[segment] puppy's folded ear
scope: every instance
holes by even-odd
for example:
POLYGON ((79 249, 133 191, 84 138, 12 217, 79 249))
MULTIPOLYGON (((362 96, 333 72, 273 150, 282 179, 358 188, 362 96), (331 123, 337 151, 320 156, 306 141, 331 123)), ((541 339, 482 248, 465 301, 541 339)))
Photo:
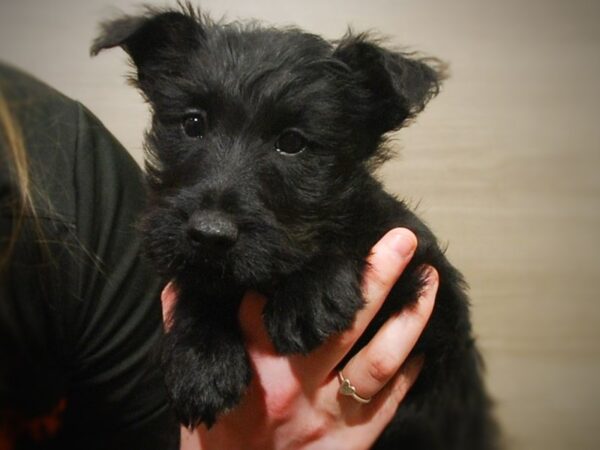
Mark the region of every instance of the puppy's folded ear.
POLYGON ((423 110, 429 100, 438 94, 441 82, 445 77, 445 65, 440 61, 433 58, 417 58, 412 55, 388 50, 380 46, 377 41, 365 34, 355 35, 347 34, 338 44, 333 55, 347 65, 355 76, 359 84, 365 90, 361 100, 370 103, 372 107, 368 108, 370 118, 366 118, 371 125, 371 129, 380 134, 399 128, 408 120, 423 110))
POLYGON ((138 71, 138 81, 142 82, 144 78, 162 68, 172 70, 177 63, 184 61, 189 50, 193 49, 204 36, 204 31, 196 14, 192 12, 166 11, 162 12, 150 11, 146 15, 138 16, 126 16, 101 23, 101 33, 93 42, 90 52, 94 56, 104 49, 120 46, 129 54, 138 71))

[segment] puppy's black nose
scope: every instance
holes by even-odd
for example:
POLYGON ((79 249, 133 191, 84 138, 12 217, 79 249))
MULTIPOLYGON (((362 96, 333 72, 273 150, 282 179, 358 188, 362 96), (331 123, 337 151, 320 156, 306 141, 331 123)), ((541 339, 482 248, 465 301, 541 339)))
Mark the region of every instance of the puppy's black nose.
POLYGON ((186 230, 189 238, 194 242, 214 250, 223 250, 229 248, 237 241, 238 235, 238 229, 235 223, 225 214, 215 211, 199 211, 192 214, 188 221, 186 230))

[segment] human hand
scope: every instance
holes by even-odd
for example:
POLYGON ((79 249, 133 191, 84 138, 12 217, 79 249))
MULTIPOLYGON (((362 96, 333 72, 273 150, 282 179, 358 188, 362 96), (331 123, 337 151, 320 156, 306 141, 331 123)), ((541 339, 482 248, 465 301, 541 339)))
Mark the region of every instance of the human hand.
MULTIPOLYGON (((240 310, 240 321, 253 371, 253 378, 240 404, 232 410, 220 416, 216 424, 209 429, 202 425, 192 432, 182 429, 182 450, 296 449, 311 450, 368 449, 392 418, 398 406, 418 376, 423 362, 421 357, 407 358, 426 324, 432 311, 438 284, 438 275, 434 268, 429 269, 427 285, 413 308, 408 308, 389 319, 369 343, 354 356, 343 369, 344 377, 352 381, 357 393, 364 398, 373 398, 369 404, 363 404, 350 397, 339 395, 340 382, 335 368, 364 331, 383 303, 391 288, 410 260, 416 247, 416 237, 406 229, 396 229, 387 233, 373 248, 363 281, 364 308, 358 312, 353 325, 350 329, 331 338, 319 348, 307 355, 284 356, 276 354, 266 332, 262 319, 262 312, 266 299, 255 292, 248 292, 243 299, 240 310)), ((165 326, 169 327, 169 313, 176 300, 176 291, 169 283, 163 291, 162 297, 165 326)))

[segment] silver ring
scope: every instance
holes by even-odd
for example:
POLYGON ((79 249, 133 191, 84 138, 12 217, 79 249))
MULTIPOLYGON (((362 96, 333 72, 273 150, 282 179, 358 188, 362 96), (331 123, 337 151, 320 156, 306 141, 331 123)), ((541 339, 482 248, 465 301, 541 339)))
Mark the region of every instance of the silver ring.
POLYGON ((339 393, 342 395, 351 397, 355 400, 363 404, 366 404, 370 402, 372 398, 366 398, 362 397, 356 393, 356 389, 351 383, 349 379, 344 377, 342 371, 338 371, 338 378, 340 382, 339 393))

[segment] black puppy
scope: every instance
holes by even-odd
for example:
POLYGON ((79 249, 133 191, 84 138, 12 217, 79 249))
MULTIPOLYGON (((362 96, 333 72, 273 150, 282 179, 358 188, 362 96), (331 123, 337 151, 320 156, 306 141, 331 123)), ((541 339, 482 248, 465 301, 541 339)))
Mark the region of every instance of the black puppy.
POLYGON ((92 53, 120 45, 130 56, 137 70, 134 79, 153 109, 152 127, 147 136, 147 173, 154 200, 143 222, 146 250, 165 279, 174 279, 179 292, 171 329, 165 336, 161 356, 166 383, 179 419, 186 425, 212 424, 221 412, 237 404, 252 376, 237 320, 241 296, 252 287, 268 297, 263 318, 276 350, 284 354, 309 352, 333 334, 348 328, 362 303, 360 282, 371 246, 389 229, 403 225, 418 235, 418 250, 375 320, 348 358, 369 340, 385 319, 414 301, 423 285, 422 265, 431 264, 439 271, 440 281, 435 310, 414 352, 425 354, 425 364, 418 381, 374 447, 412 449, 493 449, 493 425, 480 374, 480 360, 473 341, 462 276, 449 264, 431 232, 404 204, 385 192, 372 175, 374 168, 385 159, 384 135, 407 124, 439 90, 440 64, 384 49, 366 35, 347 35, 335 44, 297 29, 266 28, 256 24, 214 23, 187 6, 179 10, 150 10, 142 16, 127 16, 103 24, 102 33, 93 44, 92 53))

